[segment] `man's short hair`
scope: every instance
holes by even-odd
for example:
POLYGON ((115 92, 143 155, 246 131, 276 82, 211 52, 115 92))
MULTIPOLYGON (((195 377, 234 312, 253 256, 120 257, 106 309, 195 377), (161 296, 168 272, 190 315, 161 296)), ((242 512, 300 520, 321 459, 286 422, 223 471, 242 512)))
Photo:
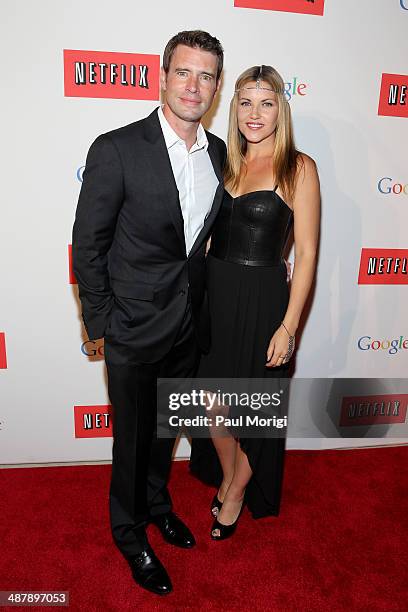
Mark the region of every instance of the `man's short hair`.
POLYGON ((220 41, 206 32, 201 30, 195 30, 191 31, 184 31, 180 32, 170 39, 165 48, 163 55, 163 68, 167 75, 169 70, 171 59, 175 50, 178 45, 184 45, 192 48, 196 48, 213 53, 218 59, 218 63, 216 79, 218 81, 220 77, 223 67, 224 52, 220 41))

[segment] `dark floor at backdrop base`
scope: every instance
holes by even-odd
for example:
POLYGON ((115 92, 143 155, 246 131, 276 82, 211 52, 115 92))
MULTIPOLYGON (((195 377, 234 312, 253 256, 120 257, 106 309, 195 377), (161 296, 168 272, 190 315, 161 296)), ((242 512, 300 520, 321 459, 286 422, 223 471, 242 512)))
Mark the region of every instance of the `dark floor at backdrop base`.
POLYGON ((269 610, 281 612, 302 611, 406 611, 407 591, 407 508, 402 503, 407 489, 408 449, 400 447, 327 451, 288 451, 281 516, 254 521, 245 510, 233 539, 216 543, 209 539, 210 522, 209 505, 214 490, 204 486, 188 473, 187 462, 178 462, 173 465, 171 488, 176 509, 196 535, 198 545, 192 550, 176 549, 164 543, 154 527, 149 528, 150 541, 171 575, 175 592, 163 598, 144 592, 134 584, 126 563, 113 545, 108 526, 108 494, 110 466, 92 466, 4 469, 0 471, 1 549, 0 590, 20 589, 27 590, 70 591, 70 610, 99 611, 156 610, 269 610))

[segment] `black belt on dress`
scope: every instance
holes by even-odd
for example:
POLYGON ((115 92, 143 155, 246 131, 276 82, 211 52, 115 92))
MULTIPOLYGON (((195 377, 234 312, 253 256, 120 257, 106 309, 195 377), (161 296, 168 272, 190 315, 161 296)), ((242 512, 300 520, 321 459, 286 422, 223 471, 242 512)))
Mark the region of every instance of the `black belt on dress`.
POLYGON ((223 261, 234 263, 242 265, 264 267, 273 267, 281 265, 284 261, 282 257, 278 257, 267 259, 250 259, 237 255, 230 254, 226 255, 223 253, 218 253, 216 249, 210 249, 208 254, 214 257, 223 261))

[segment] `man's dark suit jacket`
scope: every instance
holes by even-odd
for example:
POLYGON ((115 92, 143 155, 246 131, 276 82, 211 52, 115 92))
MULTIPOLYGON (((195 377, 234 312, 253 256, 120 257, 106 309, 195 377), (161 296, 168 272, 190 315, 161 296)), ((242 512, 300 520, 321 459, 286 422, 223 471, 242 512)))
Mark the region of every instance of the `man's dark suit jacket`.
POLYGON ((185 247, 183 221, 177 188, 156 110, 146 118, 98 137, 91 146, 87 158, 73 232, 73 267, 78 283, 84 323, 90 339, 105 337, 105 356, 107 363, 117 364, 136 363, 151 363, 159 360, 168 352, 175 340, 183 318, 189 292, 191 301, 193 321, 199 346, 204 353, 209 347, 209 319, 205 288, 205 244, 221 203, 223 194, 222 170, 226 156, 225 142, 206 131, 209 143, 208 152, 219 182, 210 213, 188 256, 185 247))

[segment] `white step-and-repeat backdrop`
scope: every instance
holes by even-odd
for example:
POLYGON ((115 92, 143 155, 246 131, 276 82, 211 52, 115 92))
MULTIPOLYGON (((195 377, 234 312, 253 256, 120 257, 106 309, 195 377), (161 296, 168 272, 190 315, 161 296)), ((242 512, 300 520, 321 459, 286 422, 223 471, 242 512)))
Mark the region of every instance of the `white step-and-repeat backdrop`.
MULTIPOLYGON (((220 39, 225 49, 225 68, 221 93, 205 125, 221 137, 226 137, 228 107, 237 75, 251 65, 272 64, 283 75, 293 114, 297 146, 317 160, 322 186, 322 230, 317 280, 301 336, 295 375, 300 378, 354 379, 348 382, 309 380, 307 390, 293 400, 293 409, 303 411, 306 437, 290 438, 288 448, 311 448, 403 442, 406 433, 408 351, 407 288, 408 167, 407 162, 408 122, 408 0, 197 0, 136 2, 132 0, 1 0, 1 44, 3 61, 1 131, 2 203, 0 223, 1 308, 0 315, 0 463, 107 460, 111 450, 111 422, 101 343, 88 342, 81 324, 76 282, 70 267, 71 230, 88 146, 99 134, 144 117, 159 104, 158 72, 163 48, 170 37, 182 29, 205 29, 220 39)), ((179 457, 190 453, 187 439, 178 446, 179 457)))

